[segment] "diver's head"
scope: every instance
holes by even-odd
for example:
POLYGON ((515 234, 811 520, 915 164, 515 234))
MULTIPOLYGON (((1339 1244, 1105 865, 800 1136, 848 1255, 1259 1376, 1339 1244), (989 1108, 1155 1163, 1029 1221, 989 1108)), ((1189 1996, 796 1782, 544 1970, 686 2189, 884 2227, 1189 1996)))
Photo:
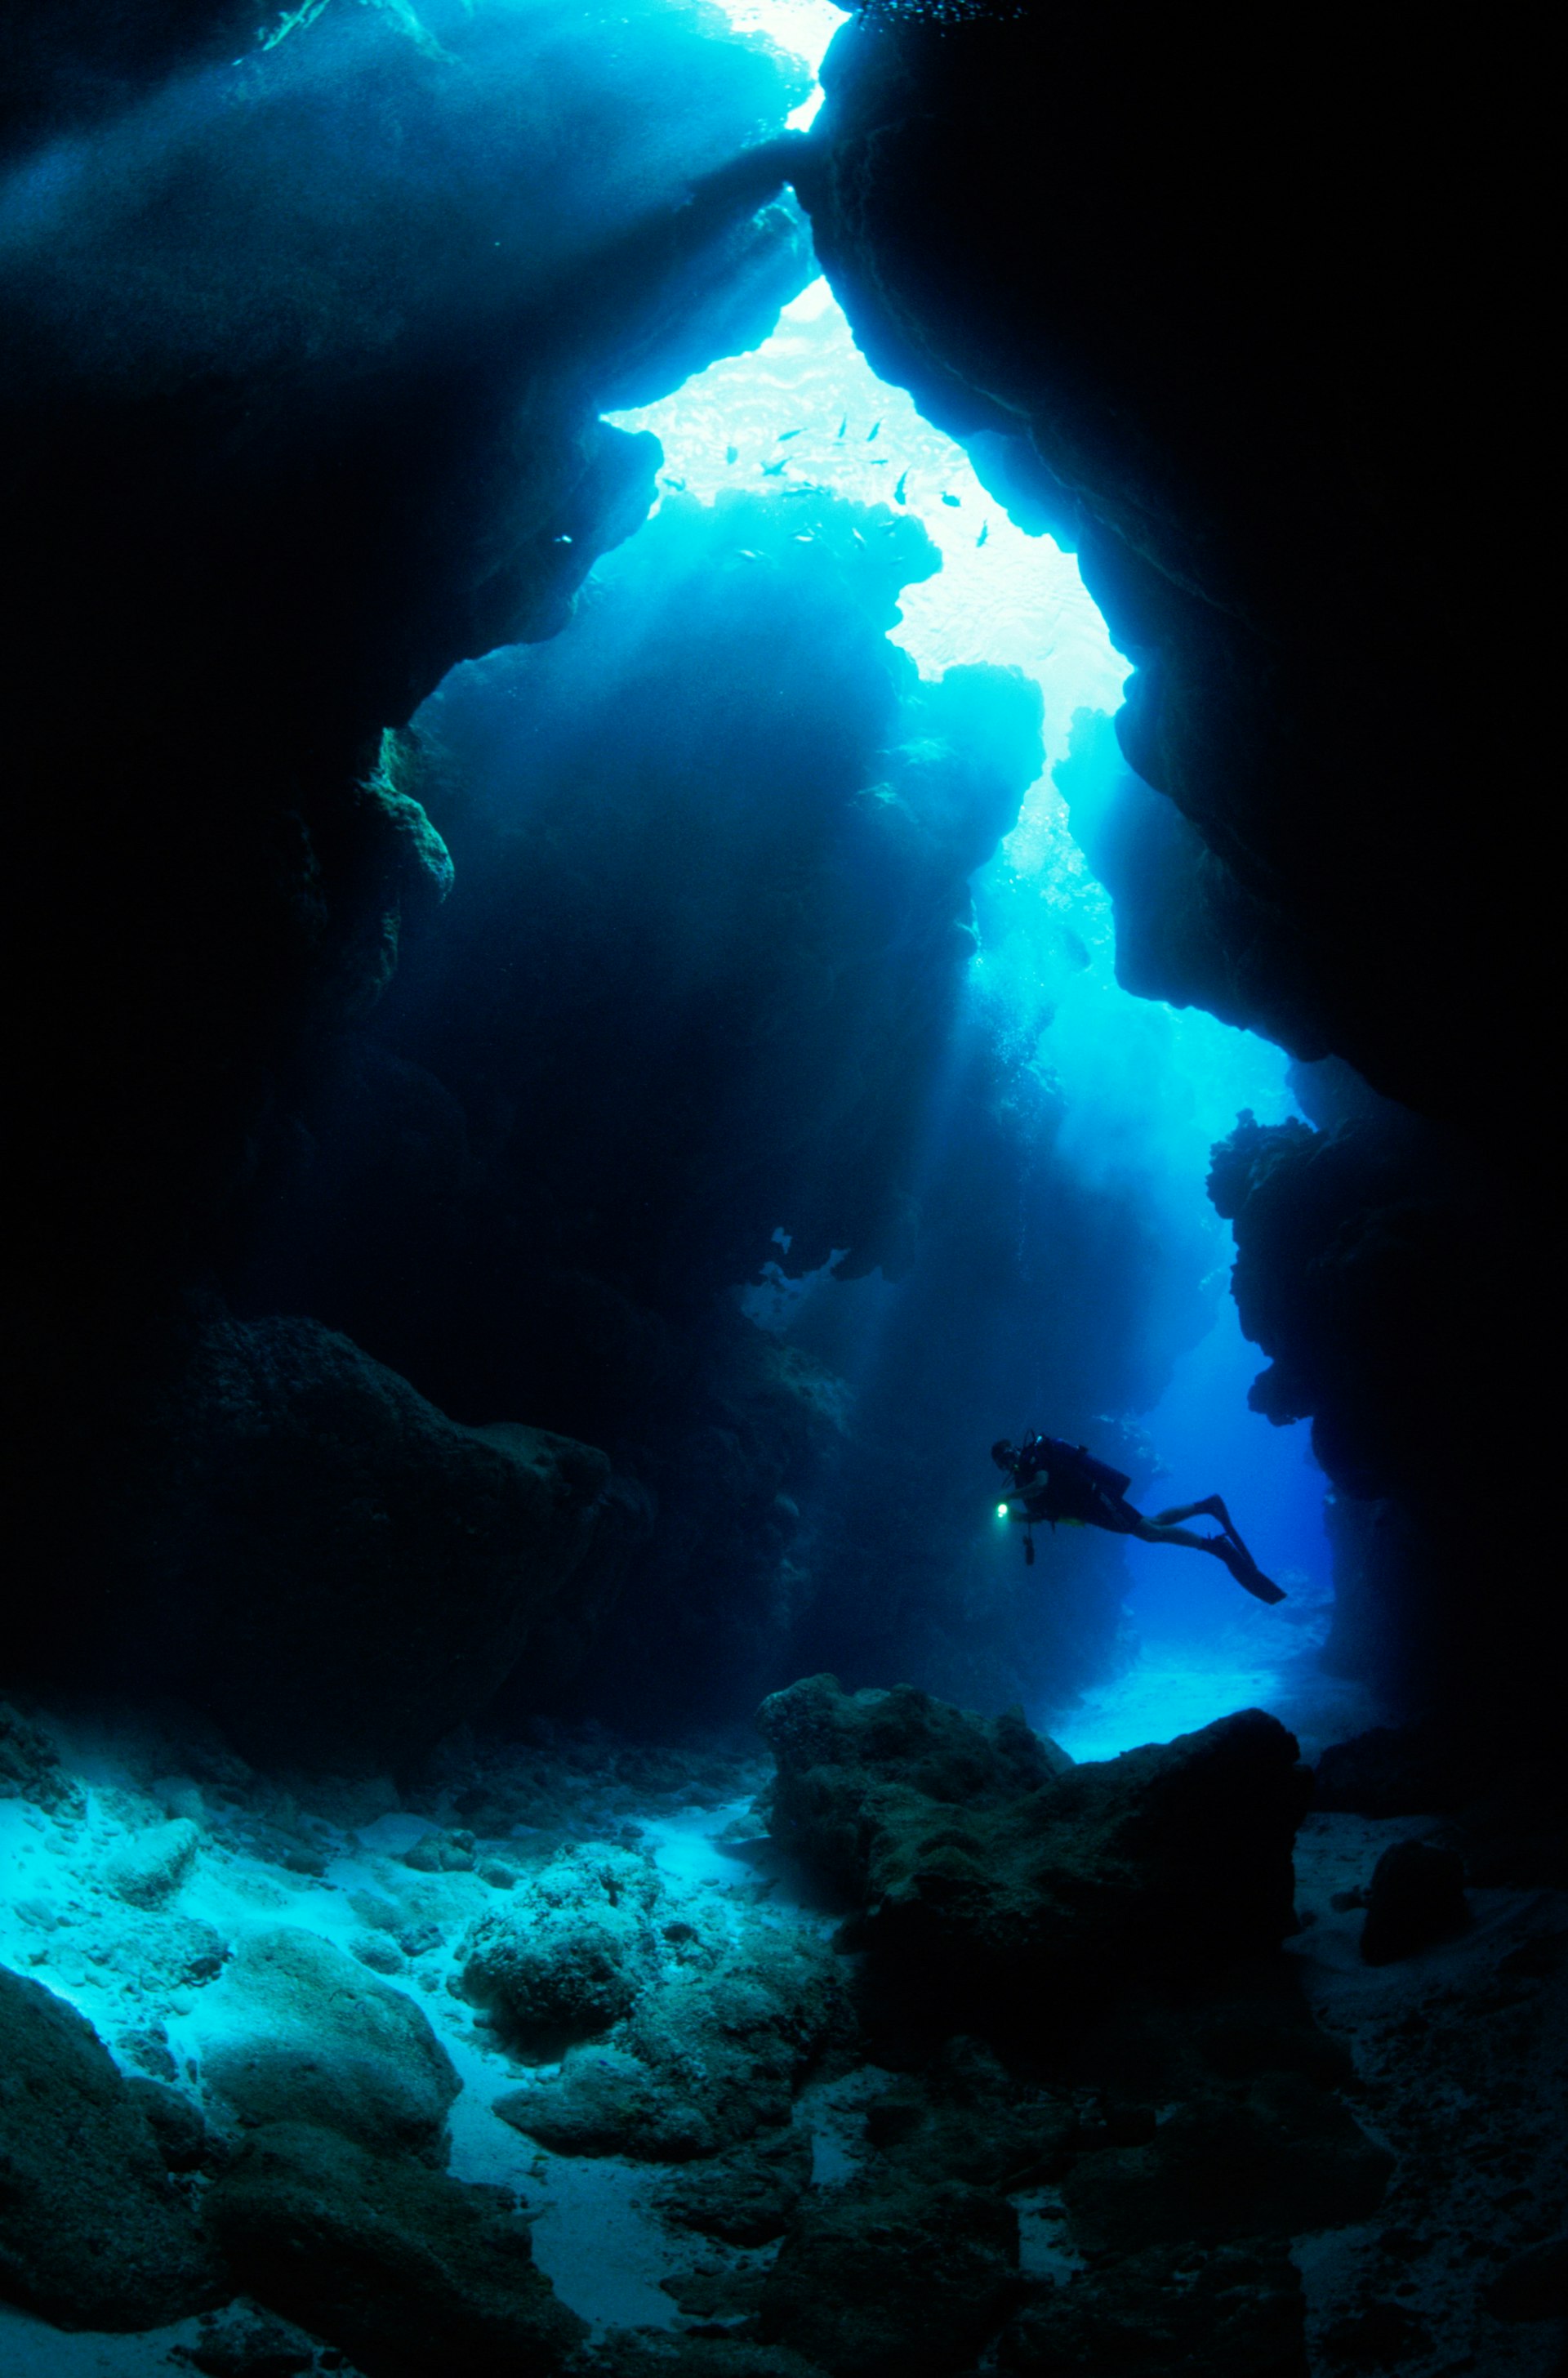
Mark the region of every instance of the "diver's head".
POLYGON ((1018 1459, 1017 1449, 1009 1440, 998 1440, 990 1448, 992 1460, 1004 1471, 1011 1471, 1016 1465, 1018 1459))

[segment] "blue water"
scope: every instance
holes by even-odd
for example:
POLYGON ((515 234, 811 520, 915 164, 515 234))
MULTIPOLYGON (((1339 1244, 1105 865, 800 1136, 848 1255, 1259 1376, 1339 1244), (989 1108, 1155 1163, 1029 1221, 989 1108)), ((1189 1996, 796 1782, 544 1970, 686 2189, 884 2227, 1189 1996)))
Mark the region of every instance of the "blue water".
MULTIPOLYGON (((652 429, 665 448, 662 491, 710 502, 724 488, 771 489, 782 500, 812 486, 917 518, 943 558, 940 572, 906 590, 893 636, 927 677, 968 661, 1020 667, 1043 689, 1047 763, 1011 834, 975 884, 983 945, 971 971, 971 1017, 1026 1041, 1069 1102, 1060 1146, 1089 1183, 1138 1187, 1159 1217, 1185 1296, 1197 1273, 1211 1314, 1208 1334, 1179 1360, 1160 1403, 1137 1417, 1162 1467, 1145 1499, 1150 1508, 1220 1491, 1263 1567, 1287 1588, 1288 1602, 1273 1610, 1249 1600, 1218 1563, 1181 1550, 1130 1545, 1126 1668, 1051 1728, 1076 1758, 1101 1757, 1191 1729, 1239 1706, 1278 1699, 1326 1629, 1331 1595, 1321 1474, 1311 1461, 1305 1427, 1278 1432, 1246 1408, 1246 1389, 1263 1359, 1241 1339, 1227 1282, 1233 1245, 1203 1192, 1210 1147, 1248 1106, 1266 1123, 1297 1112, 1282 1051, 1200 1013, 1134 999, 1117 984, 1111 906, 1072 839, 1055 769, 1119 764, 1102 725, 1118 708, 1130 665, 1115 649, 1070 552, 1018 530, 979 484, 964 452, 921 418, 908 396, 872 375, 824 281, 787 306, 773 336, 755 353, 722 361, 660 403, 613 417, 625 427, 652 429)), ((821 0, 729 0, 732 19, 817 64, 841 14, 821 0)), ((783 1327, 796 1299, 784 1246, 747 1301, 756 1318, 783 1327)), ((1150 1313, 1151 1344, 1168 1341, 1171 1316, 1150 1313)), ((977 1433, 988 1442, 992 1415, 976 1415, 977 1433)), ((1050 1415, 1016 1414, 1018 1430, 1050 1415)))

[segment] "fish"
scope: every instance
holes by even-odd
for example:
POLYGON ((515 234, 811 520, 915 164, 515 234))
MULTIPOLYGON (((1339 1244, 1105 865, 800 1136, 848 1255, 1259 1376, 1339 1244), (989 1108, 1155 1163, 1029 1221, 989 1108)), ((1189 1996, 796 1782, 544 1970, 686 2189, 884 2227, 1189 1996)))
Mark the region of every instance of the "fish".
POLYGON ((987 520, 983 525, 976 542, 977 547, 985 546, 988 539, 989 526, 987 520))
POLYGON ((738 459, 738 450, 734 444, 726 445, 725 453, 725 462, 732 465, 738 459))
POLYGON ((847 414, 841 421, 836 436, 837 440, 844 440, 847 428, 847 414))
POLYGON ((941 500, 945 506, 955 508, 959 507, 961 503, 960 498, 943 490, 941 500))
POLYGON ((688 483, 682 478, 675 476, 664 476, 661 484, 673 491, 685 491, 688 483))
POLYGON ((868 432, 866 442, 871 442, 878 437, 882 424, 880 418, 868 432))
POLYGON ((776 442, 786 442, 803 434, 803 426, 798 426, 779 434, 776 442))
POLYGON ((781 475, 787 466, 788 458, 782 458, 772 463, 763 463, 759 466, 764 475, 781 475))
POLYGON ((894 500, 903 506, 906 501, 905 490, 909 474, 906 468, 901 474, 894 490, 894 500))

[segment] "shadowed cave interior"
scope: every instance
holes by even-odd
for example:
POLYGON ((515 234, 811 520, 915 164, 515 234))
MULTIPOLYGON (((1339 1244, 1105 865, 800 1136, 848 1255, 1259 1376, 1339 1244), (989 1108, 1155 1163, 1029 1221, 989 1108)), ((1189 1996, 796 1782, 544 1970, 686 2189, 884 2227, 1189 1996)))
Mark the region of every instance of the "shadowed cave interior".
POLYGON ((1519 868, 1532 768, 1486 707, 1518 665, 1456 557, 1456 455, 1488 457, 1486 568, 1524 585, 1534 317, 1514 302, 1525 198, 1490 153, 1517 67, 1452 29, 1095 11, 1059 0, 66 0, 15 29, 0 171, 9 568, 11 1585, 0 1640, 0 2365, 22 2378, 1550 2378, 1564 2365, 1568 1901, 1550 1504, 1537 929, 1519 868), (1223 1562, 1090 1524, 1014 1525, 987 1448, 1033 1428, 1092 1449, 1146 1514, 1220 1494, 1282 1602, 1251 1599, 1223 1562))

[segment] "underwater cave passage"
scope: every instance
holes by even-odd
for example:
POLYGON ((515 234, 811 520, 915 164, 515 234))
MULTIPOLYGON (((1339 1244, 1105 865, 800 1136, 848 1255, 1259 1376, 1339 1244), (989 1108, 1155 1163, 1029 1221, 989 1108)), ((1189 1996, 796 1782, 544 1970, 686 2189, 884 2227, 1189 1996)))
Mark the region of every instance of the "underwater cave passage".
MULTIPOLYGON (((868 1430, 975 1479, 973 1542, 945 1547, 964 1579, 961 1623, 1018 1647, 1028 1713, 1078 1758, 1102 1759, 1253 1704, 1285 1711, 1312 1738, 1347 1715, 1314 1674, 1333 1603, 1321 1477, 1302 1423, 1281 1430, 1247 1408, 1247 1387, 1262 1359, 1242 1339, 1227 1281, 1231 1243, 1203 1191, 1209 1148, 1247 1108, 1266 1124, 1298 1113, 1284 1052, 1205 1014, 1136 998, 1117 983, 1112 908, 1071 831, 1073 801, 1095 811, 1124 771, 1110 726, 1128 673, 1069 551, 1016 527, 959 449, 870 370, 824 280, 796 297, 760 350, 713 365, 664 402, 612 418, 659 437, 664 451, 657 509, 741 505, 763 493, 798 546, 810 544, 820 491, 863 509, 862 538, 916 521, 940 561, 901 591, 889 637, 930 681, 955 667, 1017 671, 1041 689, 1043 760, 1011 828, 972 883, 978 934, 944 1057, 928 1080, 916 1179, 940 1207, 976 1044, 985 1042, 1035 1100, 1019 1172, 1048 1171, 1069 1206, 1076 1255, 1051 1281, 1049 1191, 1012 1250, 1041 1331, 1035 1349, 1016 1343, 1016 1311, 995 1316, 1006 1350, 975 1343, 986 1322, 915 1264, 907 1277, 855 1279, 852 1248, 802 1271, 785 1213, 739 1299, 762 1327, 825 1355, 853 1385, 868 1430), (1218 1567, 1130 1540, 1115 1638, 1083 1608, 1083 1541, 1057 1531, 1032 1573, 1040 1627, 1019 1605, 1016 1531, 998 1523, 984 1450, 993 1435, 1033 1426, 1067 1433, 1107 1440, 1147 1507, 1222 1490, 1288 1600, 1274 1610, 1243 1600, 1218 1567), (956 1370, 975 1397, 967 1410, 938 1380, 956 1370)), ((828 1646, 862 1681, 880 1681, 853 1626, 828 1646)), ((820 1483, 824 1533, 844 1533, 843 1478, 820 1483)), ((1005 1679, 979 1655, 969 1663, 976 1698, 994 1702, 1005 1679)), ((732 570, 772 568, 736 528, 732 570)), ((890 1567, 902 1555, 896 1519, 888 1530, 890 1567)))
POLYGON ((1499 1071, 1473 956, 1491 926, 1433 956, 1486 844, 1434 831, 1448 709, 1427 599, 1431 484, 1475 425, 1440 408, 1464 263, 1401 147, 1424 44, 1299 27, 1299 76, 1199 15, 917 0, 309 0, 136 10, 86 5, 30 12, 0 227, 22 335, 3 340, 13 476, 17 916, 13 1570, 0 1692, 0 2372, 13 2378, 1338 2378, 1349 2367, 1547 2378, 1562 2362, 1568 1907, 1546 1562, 1507 1552, 1493 1480, 1535 1475, 1523 1390, 1549 1226, 1515 1258, 1515 1171, 1443 1136, 1499 1071), (1441 246, 1420 372, 1383 373, 1375 331, 1428 220, 1441 246), (984 358, 998 413, 945 410, 984 358), (1261 103, 1231 107, 1228 44, 1261 103))

